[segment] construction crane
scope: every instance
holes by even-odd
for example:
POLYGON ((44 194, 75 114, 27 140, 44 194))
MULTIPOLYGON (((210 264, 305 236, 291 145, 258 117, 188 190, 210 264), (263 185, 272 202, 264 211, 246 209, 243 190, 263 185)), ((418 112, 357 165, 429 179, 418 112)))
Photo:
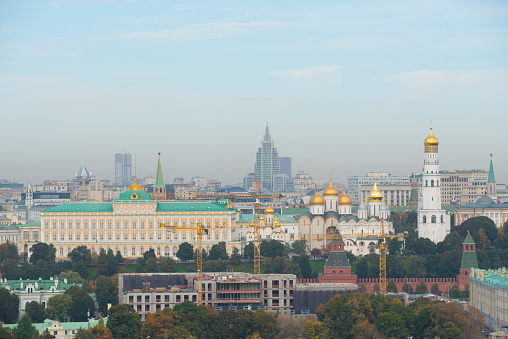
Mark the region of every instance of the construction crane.
POLYGON ((338 234, 326 234, 304 235, 299 235, 299 240, 316 240, 320 241, 344 238, 344 237, 354 239, 360 238, 365 239, 379 239, 379 259, 380 263, 379 267, 380 287, 380 293, 386 296, 386 253, 385 238, 392 238, 409 237, 405 234, 391 235, 386 235, 384 231, 384 220, 385 219, 381 218, 381 227, 380 234, 373 234, 361 233, 337 235, 338 234))
POLYGON ((197 304, 202 306, 202 237, 204 234, 208 234, 208 229, 204 228, 203 225, 198 223, 196 227, 186 227, 170 226, 166 226, 165 223, 161 223, 158 225, 162 228, 166 228, 174 230, 195 230, 197 235, 196 238, 197 246, 196 265, 197 263, 198 293, 197 304))

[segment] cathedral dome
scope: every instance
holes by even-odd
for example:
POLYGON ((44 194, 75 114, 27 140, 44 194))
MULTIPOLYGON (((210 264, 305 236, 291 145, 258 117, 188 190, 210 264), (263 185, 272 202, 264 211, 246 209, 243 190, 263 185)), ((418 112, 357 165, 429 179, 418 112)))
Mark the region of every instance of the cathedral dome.
POLYGON ((358 210, 367 210, 367 206, 364 204, 362 203, 358 205, 358 210))
POLYGON ((338 196, 339 193, 337 189, 334 188, 332 184, 331 179, 330 180, 329 186, 323 191, 323 196, 338 196))
POLYGON ((273 215, 275 211, 273 209, 270 205, 265 209, 264 214, 267 215, 273 215))
POLYGON ((338 204, 341 205, 351 205, 352 203, 352 202, 351 198, 347 195, 346 194, 344 189, 342 193, 339 197, 338 204))
POLYGON ((424 146, 427 147, 436 147, 440 144, 439 143, 438 139, 434 136, 433 135, 432 131, 432 127, 430 127, 430 133, 428 137, 424 140, 424 146))
POLYGON ((369 194, 368 199, 369 202, 381 202, 383 198, 383 197, 377 186, 377 184, 375 180, 374 186, 372 190, 369 194))
POLYGON ((324 206, 325 202, 323 197, 317 192, 317 189, 315 193, 313 196, 312 196, 309 202, 310 205, 313 206, 324 206))
POLYGON ((137 182, 137 177, 135 177, 135 180, 133 184, 129 187, 129 191, 144 191, 143 187, 137 182))
POLYGON ((388 206, 384 205, 383 204, 380 208, 380 211, 389 211, 389 210, 388 206))

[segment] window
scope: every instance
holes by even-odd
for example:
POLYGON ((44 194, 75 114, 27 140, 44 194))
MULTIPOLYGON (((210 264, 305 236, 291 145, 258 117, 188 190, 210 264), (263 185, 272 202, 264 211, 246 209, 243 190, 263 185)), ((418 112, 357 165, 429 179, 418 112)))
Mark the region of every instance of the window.
POLYGON ((170 239, 170 232, 166 232, 165 235, 165 239, 169 241, 170 239))
POLYGON ((99 239, 100 241, 104 241, 104 234, 100 234, 99 237, 99 239))
POLYGON ((153 241, 153 234, 151 231, 149 234, 149 241, 153 241))
POLYGON ((161 251, 160 247, 157 247, 157 251, 155 252, 157 252, 157 256, 160 256, 161 255, 161 251))
POLYGON ((121 255, 126 256, 128 255, 127 249, 125 246, 123 249, 123 254, 121 255))
POLYGON ((84 229, 88 229, 88 221, 84 221, 83 223, 84 227, 84 229))
POLYGON ((424 214, 423 219, 423 223, 426 223, 426 217, 424 214))
POLYGON ((140 228, 143 229, 145 228, 145 221, 141 221, 140 224, 140 228))
POLYGON ((65 228, 65 224, 62 220, 60 223, 60 228, 63 229, 65 228))
POLYGON ((72 229, 73 227, 72 221, 69 221, 68 224, 68 229, 72 229))
POLYGON ((162 234, 161 233, 157 233, 157 240, 162 240, 162 234))
POLYGON ((432 215, 431 219, 431 223, 436 223, 436 216, 434 215, 432 215))
POLYGON ((81 240, 80 233, 76 234, 76 241, 80 241, 81 240))
POLYGON ((121 225, 120 221, 116 221, 115 224, 115 226, 118 230, 121 226, 121 225))
POLYGON ((121 239, 120 234, 120 233, 117 232, 116 235, 116 241, 120 241, 120 237, 121 239))
POLYGON ((218 241, 219 239, 219 232, 215 232, 215 240, 218 241))
POLYGON ((84 241, 88 241, 88 235, 86 232, 84 235, 84 241))
POLYGON ((136 256, 136 249, 133 247, 131 250, 131 256, 136 256))
MULTIPOLYGON (((127 229, 128 227, 128 221, 126 220, 124 220, 123 225, 124 229, 127 229)), ((134 224, 136 222, 133 222, 133 226, 134 224)))
POLYGON ((108 229, 112 229, 112 221, 108 221, 107 223, 108 229))
POLYGON ((57 224, 55 220, 52 224, 52 228, 55 229, 57 228, 57 224))
POLYGON ((137 233, 133 233, 132 236, 132 240, 137 240, 137 233))
POLYGON ((149 222, 149 228, 153 228, 153 222, 151 219, 149 222))
POLYGON ((29 231, 23 231, 23 239, 29 240, 29 231))
POLYGON ((143 241, 145 240, 145 233, 141 233, 140 236, 140 240, 143 241))
POLYGON ((444 217, 445 216, 441 215, 441 223, 444 223, 444 217))
POLYGON ((63 256, 64 254, 63 248, 60 248, 59 250, 60 256, 63 256))
POLYGON ((92 227, 90 228, 95 229, 96 229, 96 221, 92 221, 92 227))
POLYGON ((173 226, 177 227, 178 225, 178 221, 176 220, 173 221, 173 226))
POLYGON ((186 233, 184 233, 186 232, 182 233, 182 241, 185 241, 186 239, 186 233))
POLYGON ((49 240, 49 234, 45 234, 45 241, 48 242, 49 240))
POLYGON ((124 235, 124 241, 127 241, 128 239, 128 233, 126 232, 122 235, 124 235))
POLYGON ((72 241, 73 237, 72 234, 68 234, 68 240, 71 241, 72 241))
POLYGON ((178 234, 176 231, 174 234, 174 241, 178 241, 178 234))
POLYGON ((110 233, 108 233, 107 236, 108 241, 112 241, 112 234, 110 233))
POLYGON ((104 229, 104 221, 100 221, 99 224, 100 229, 104 229))
POLYGON ((55 233, 53 233, 53 238, 52 236, 53 240, 53 241, 57 241, 57 234, 55 233))
POLYGON ((60 239, 61 241, 65 241, 65 234, 63 233, 60 234, 60 239))
POLYGON ((78 219, 76 222, 76 229, 80 229, 80 222, 78 219))

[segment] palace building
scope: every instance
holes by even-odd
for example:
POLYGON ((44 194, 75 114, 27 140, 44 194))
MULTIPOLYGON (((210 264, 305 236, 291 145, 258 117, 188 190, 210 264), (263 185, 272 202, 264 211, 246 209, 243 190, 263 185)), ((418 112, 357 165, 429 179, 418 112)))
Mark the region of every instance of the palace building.
POLYGON ((384 235, 393 234, 394 230, 389 208, 383 204, 383 196, 379 190, 376 181, 368 197, 368 204, 359 203, 357 215, 352 213, 352 200, 344 191, 339 195, 338 190, 334 188, 330 180, 329 186, 323 192, 323 197, 316 191, 314 196, 309 200, 310 212, 299 217, 300 229, 300 239, 306 239, 310 249, 323 247, 327 245, 327 241, 324 235, 334 235, 338 229, 343 239, 345 250, 351 252, 355 255, 366 255, 372 253, 378 253, 378 237, 381 233, 382 223, 384 228, 384 235))

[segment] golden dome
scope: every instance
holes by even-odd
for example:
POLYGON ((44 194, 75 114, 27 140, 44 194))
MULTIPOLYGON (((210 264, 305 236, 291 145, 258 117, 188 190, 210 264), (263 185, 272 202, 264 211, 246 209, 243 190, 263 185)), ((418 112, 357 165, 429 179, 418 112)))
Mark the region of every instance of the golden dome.
POLYGON ((377 184, 375 180, 374 186, 372 190, 369 194, 368 199, 369 202, 381 202, 383 198, 383 197, 377 186, 377 184))
POLYGON ((263 215, 259 216, 259 221, 263 221, 266 219, 262 216, 263 215))
POLYGON ((319 194, 316 189, 315 193, 316 194, 312 196, 309 202, 310 205, 314 206, 318 205, 319 206, 324 206, 325 204, 324 198, 320 195, 319 194))
POLYGON ((430 127, 430 133, 428 137, 424 140, 424 146, 427 147, 436 147, 440 144, 439 143, 438 139, 434 136, 433 135, 432 131, 432 127, 430 127))
POLYGON ((265 210, 264 213, 266 215, 273 215, 274 213, 274 211, 272 207, 271 206, 270 204, 265 210))
POLYGON ((341 205, 352 205, 352 201, 350 197, 345 193, 345 191, 344 189, 342 193, 339 197, 338 204, 341 205))
POLYGON ((330 180, 329 186, 323 191, 323 196, 338 196, 339 193, 337 189, 334 188, 332 184, 331 179, 330 180))
POLYGON ((137 177, 135 177, 135 180, 133 184, 129 187, 129 191, 144 191, 143 187, 137 182, 137 177))

